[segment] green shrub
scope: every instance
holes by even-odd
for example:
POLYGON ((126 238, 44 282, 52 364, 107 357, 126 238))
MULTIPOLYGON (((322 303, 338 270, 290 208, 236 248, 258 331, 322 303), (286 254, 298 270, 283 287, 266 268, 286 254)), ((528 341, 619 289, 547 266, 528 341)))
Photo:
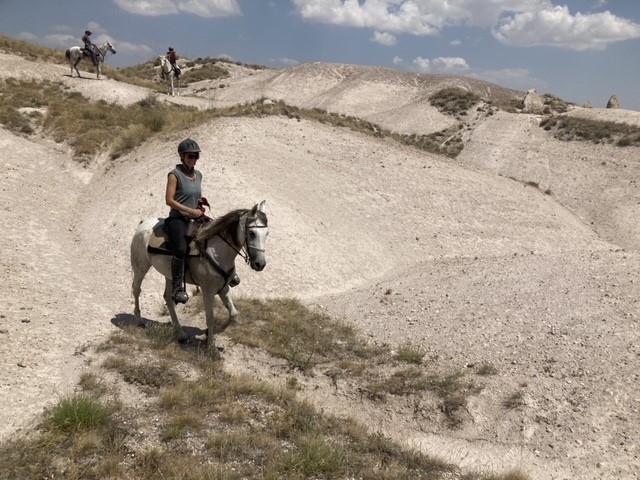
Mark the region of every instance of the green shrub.
POLYGON ((91 396, 83 394, 64 398, 57 403, 52 409, 47 423, 52 429, 64 431, 72 431, 84 429, 89 429, 98 427, 106 423, 108 416, 108 412, 105 406, 91 396))

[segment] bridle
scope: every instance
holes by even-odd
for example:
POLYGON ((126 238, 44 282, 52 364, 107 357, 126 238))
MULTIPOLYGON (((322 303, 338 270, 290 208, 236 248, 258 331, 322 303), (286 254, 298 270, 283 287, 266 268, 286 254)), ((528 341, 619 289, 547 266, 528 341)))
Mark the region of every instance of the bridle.
MULTIPOLYGON (((251 245, 248 238, 249 234, 249 230, 259 228, 268 228, 267 225, 259 225, 247 226, 248 224, 256 222, 259 216, 246 217, 244 229, 245 233, 243 241, 239 249, 222 235, 218 234, 218 236, 238 254, 243 258, 248 265, 251 263, 251 251, 260 252, 264 252, 265 249, 251 245)), ((202 244, 196 241, 196 242, 201 254, 218 274, 223 277, 225 286, 233 276, 235 272, 235 265, 230 272, 226 272, 212 256, 208 253, 207 248, 208 239, 202 244)))
MULTIPOLYGON (((250 244, 248 237, 250 229, 263 228, 267 228, 267 225, 256 225, 249 227, 245 225, 245 236, 243 246, 241 247, 241 251, 236 251, 245 261, 249 266, 251 259, 251 255, 250 251, 265 252, 265 249, 263 248, 256 247, 250 244)), ((255 222, 257 219, 257 217, 248 217, 245 223, 255 222)))

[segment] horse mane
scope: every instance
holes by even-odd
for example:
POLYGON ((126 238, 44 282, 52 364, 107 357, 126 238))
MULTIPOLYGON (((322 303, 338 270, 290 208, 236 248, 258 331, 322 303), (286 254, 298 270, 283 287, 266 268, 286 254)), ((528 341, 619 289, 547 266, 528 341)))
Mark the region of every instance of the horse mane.
POLYGON ((198 230, 194 238, 199 242, 209 239, 216 235, 220 235, 223 238, 229 241, 235 241, 233 235, 237 230, 240 217, 249 211, 249 209, 235 209, 221 216, 206 224, 198 230))

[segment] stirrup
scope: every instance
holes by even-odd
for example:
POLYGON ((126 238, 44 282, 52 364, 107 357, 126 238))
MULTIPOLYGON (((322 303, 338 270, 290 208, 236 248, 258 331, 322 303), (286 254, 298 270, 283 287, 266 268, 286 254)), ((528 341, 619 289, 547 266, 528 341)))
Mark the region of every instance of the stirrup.
POLYGON ((229 283, 230 288, 231 287, 234 287, 240 284, 240 279, 237 274, 234 273, 234 274, 229 283))
POLYGON ((188 302, 189 296, 184 290, 180 289, 173 292, 172 297, 174 303, 179 304, 184 304, 188 302))

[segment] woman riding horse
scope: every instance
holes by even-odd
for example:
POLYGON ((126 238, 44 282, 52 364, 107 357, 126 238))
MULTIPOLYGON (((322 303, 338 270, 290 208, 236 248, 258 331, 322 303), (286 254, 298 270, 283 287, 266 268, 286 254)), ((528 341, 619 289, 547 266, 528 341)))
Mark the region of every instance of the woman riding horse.
POLYGON ((173 257, 171 266, 173 290, 172 296, 175 303, 186 303, 189 297, 184 288, 184 264, 188 246, 187 239, 187 230, 191 219, 198 219, 204 215, 204 211, 198 208, 198 203, 202 197, 202 173, 194 169, 201 150, 197 142, 191 139, 185 139, 177 146, 181 162, 168 174, 165 199, 170 209, 169 217, 165 221, 165 226, 172 247, 173 257))
MULTIPOLYGON (((190 221, 199 219, 204 216, 204 210, 198 207, 202 198, 202 184, 203 176, 201 172, 195 169, 201 151, 197 142, 188 138, 179 143, 178 148, 181 163, 168 173, 165 198, 166 205, 170 207, 169 217, 165 221, 165 228, 168 234, 173 253, 171 267, 173 292, 172 297, 175 303, 186 303, 189 298, 184 286, 184 271, 189 239, 187 234, 190 221)), ((239 278, 235 275, 230 284, 233 287, 239 283, 239 278)))

